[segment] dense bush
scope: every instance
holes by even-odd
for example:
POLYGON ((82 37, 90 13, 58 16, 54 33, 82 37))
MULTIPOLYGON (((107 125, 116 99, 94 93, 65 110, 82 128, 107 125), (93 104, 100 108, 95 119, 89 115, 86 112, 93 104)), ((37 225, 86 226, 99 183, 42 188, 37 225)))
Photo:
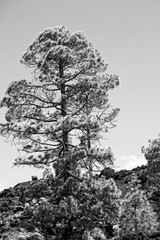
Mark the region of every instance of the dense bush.
POLYGON ((123 180, 129 173, 129 171, 124 169, 121 170, 115 173, 115 180, 123 180))
POLYGON ((62 180, 55 179, 54 183, 52 183, 53 194, 51 198, 41 198, 33 207, 33 221, 41 227, 45 231, 49 234, 54 235, 58 239, 83 239, 88 239, 84 236, 100 234, 104 236, 111 235, 111 233, 107 228, 110 223, 110 227, 117 222, 120 203, 119 200, 120 192, 117 188, 115 183, 113 179, 107 180, 102 178, 90 180, 86 178, 83 179, 83 181, 79 181, 73 178, 69 178, 63 185, 61 182, 62 180), (95 229, 100 229, 99 231, 95 231, 95 229))
POLYGON ((48 183, 42 180, 34 182, 33 183, 32 181, 30 185, 26 186, 21 186, 18 188, 19 200, 22 202, 30 201, 30 199, 38 198, 38 199, 42 197, 48 196, 48 195, 50 196, 51 195, 51 191, 48 184, 46 184, 48 183))
POLYGON ((115 170, 109 167, 107 167, 103 169, 100 174, 99 177, 103 176, 106 178, 104 179, 115 178, 115 170))
POLYGON ((145 192, 140 188, 139 181, 134 173, 132 176, 132 180, 129 185, 129 192, 124 196, 124 200, 122 202, 120 214, 119 225, 120 223, 120 236, 124 237, 123 236, 131 234, 138 236, 143 234, 144 236, 148 236, 153 233, 156 232, 159 226, 157 219, 157 214, 155 213, 153 208, 149 201, 145 192))
POLYGON ((125 235, 118 239, 116 240, 149 240, 149 238, 145 236, 141 233, 137 235, 133 234, 129 234, 125 235))

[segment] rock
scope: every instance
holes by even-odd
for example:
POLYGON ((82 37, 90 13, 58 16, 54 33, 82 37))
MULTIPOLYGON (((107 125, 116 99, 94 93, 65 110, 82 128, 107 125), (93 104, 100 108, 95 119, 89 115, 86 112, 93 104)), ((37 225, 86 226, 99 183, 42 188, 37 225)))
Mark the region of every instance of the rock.
POLYGON ((5 224, 5 222, 1 220, 0 223, 0 227, 4 226, 5 224))
POLYGON ((23 234, 20 234, 17 239, 20 240, 26 240, 27 238, 27 236, 23 234))
POLYGON ((38 179, 38 177, 36 176, 32 176, 32 181, 37 181, 38 179))
POLYGON ((23 211, 24 207, 19 205, 20 206, 16 206, 13 210, 14 213, 21 211, 23 211))
POLYGON ((6 232, 2 234, 3 239, 7 238, 9 236, 10 232, 6 232))
POLYGON ((44 238, 39 232, 35 232, 33 233, 32 233, 28 239, 28 240, 32 239, 33 240, 44 240, 44 238))

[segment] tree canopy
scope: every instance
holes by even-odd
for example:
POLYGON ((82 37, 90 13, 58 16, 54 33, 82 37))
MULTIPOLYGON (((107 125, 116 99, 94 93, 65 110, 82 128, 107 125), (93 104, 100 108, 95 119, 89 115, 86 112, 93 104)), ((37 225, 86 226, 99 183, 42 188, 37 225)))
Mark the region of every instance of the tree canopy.
POLYGON ((23 154, 15 160, 15 165, 32 165, 38 167, 42 167, 53 163, 58 175, 62 168, 74 172, 74 169, 78 166, 85 168, 91 173, 96 162, 103 165, 114 160, 110 149, 101 149, 96 147, 95 143, 101 138, 102 134, 108 132, 109 129, 115 126, 115 119, 118 113, 119 109, 111 107, 108 96, 109 90, 114 89, 119 83, 118 76, 107 74, 107 65, 102 58, 100 54, 87 39, 83 32, 78 32, 73 33, 63 26, 47 29, 40 33, 22 56, 21 63, 25 64, 28 68, 33 68, 32 81, 24 80, 12 82, 8 88, 4 97, 1 102, 1 107, 7 107, 6 118, 6 123, 1 125, 0 131, 2 135, 8 138, 11 137, 15 141, 22 146, 21 151, 23 154))
MULTIPOLYGON (((110 148, 102 149, 95 145, 109 129, 115 127, 115 120, 118 113, 119 109, 110 107, 108 92, 119 85, 118 76, 107 74, 107 65, 102 58, 100 54, 87 39, 82 32, 77 32, 73 33, 63 26, 44 30, 33 42, 22 56, 21 62, 28 67, 33 69, 32 80, 30 81, 24 79, 19 81, 12 82, 8 88, 4 97, 1 102, 1 107, 7 107, 6 118, 6 123, 0 125, 0 131, 1 135, 14 141, 21 146, 20 153, 22 154, 16 158, 14 165, 31 165, 37 167, 44 167, 52 165, 55 169, 56 177, 51 179, 53 192, 52 199, 40 202, 39 208, 34 207, 32 217, 34 221, 38 221, 43 229, 51 229, 57 239, 87 239, 87 236, 100 236, 104 238, 108 234, 106 230, 107 223, 114 224, 118 216, 119 206, 119 192, 113 180, 97 179, 93 176, 94 169, 98 165, 105 166, 113 163, 113 155, 110 148), (83 168, 87 171, 85 175, 81 176, 81 170, 83 168)), ((51 175, 46 170, 43 175, 51 175)))
POLYGON ((144 147, 143 145, 142 149, 142 152, 144 155, 146 159, 148 164, 148 169, 151 171, 148 171, 152 174, 156 174, 154 173, 160 172, 160 136, 158 136, 158 138, 151 140, 149 140, 149 144, 148 147, 144 147))

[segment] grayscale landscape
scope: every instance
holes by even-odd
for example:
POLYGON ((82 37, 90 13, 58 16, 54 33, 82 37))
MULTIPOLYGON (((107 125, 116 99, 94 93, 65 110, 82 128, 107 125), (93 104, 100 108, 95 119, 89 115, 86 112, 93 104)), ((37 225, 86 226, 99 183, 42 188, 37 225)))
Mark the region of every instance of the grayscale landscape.
POLYGON ((1 29, 0 48, 0 135, 1 157, 0 180, 0 239, 13 240, 137 240, 160 240, 160 142, 159 127, 160 122, 159 101, 160 73, 159 69, 160 57, 160 2, 156 0, 92 0, 81 1, 75 0, 62 1, 54 0, 0 0, 0 25, 1 29))

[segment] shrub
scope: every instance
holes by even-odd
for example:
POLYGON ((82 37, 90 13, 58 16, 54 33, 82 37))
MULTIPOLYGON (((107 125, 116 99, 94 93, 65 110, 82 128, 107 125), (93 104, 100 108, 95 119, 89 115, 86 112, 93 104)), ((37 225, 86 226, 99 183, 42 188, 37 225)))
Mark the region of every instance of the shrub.
POLYGON ((115 170, 109 167, 107 167, 103 169, 100 174, 99 177, 104 176, 106 180, 110 178, 115 178, 115 170))

